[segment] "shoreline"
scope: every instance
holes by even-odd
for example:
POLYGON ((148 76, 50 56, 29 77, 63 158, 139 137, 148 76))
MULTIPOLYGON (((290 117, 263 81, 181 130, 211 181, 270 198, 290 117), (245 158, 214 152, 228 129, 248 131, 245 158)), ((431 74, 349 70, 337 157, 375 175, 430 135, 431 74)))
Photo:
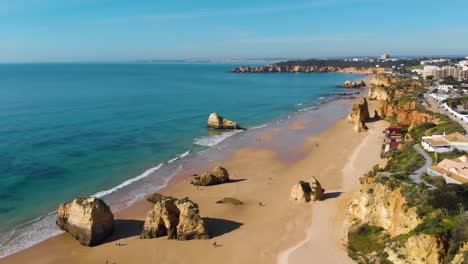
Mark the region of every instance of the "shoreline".
MULTIPOLYGON (((129 206, 140 200, 144 200, 146 195, 160 190, 168 185, 172 178, 182 170, 192 170, 205 167, 213 160, 225 158, 233 151, 237 148, 250 144, 249 142, 237 143, 246 133, 233 133, 235 134, 228 136, 215 146, 207 146, 207 148, 201 150, 191 151, 178 155, 171 162, 166 161, 148 169, 135 177, 129 179, 109 189, 97 192, 94 195, 103 199, 110 205, 113 211, 116 212, 129 206)), ((4 249, 6 253, 3 257, 20 252, 45 240, 32 237, 24 233, 36 232, 38 228, 43 234, 40 236, 49 238, 63 232, 54 225, 56 211, 52 211, 46 215, 39 217, 24 224, 19 225, 14 229, 5 233, 7 238, 4 249), (13 243, 21 245, 19 249, 15 248, 11 249, 5 247, 16 247, 13 243)), ((296 105, 301 107, 292 112, 285 114, 265 123, 251 127, 247 133, 251 137, 253 136, 249 134, 256 134, 260 135, 270 128, 276 126, 286 126, 295 120, 307 115, 339 100, 349 100, 349 96, 343 96, 339 94, 340 88, 337 92, 330 95, 315 102, 296 105)), ((296 127, 301 130, 309 124, 300 124, 296 127)), ((362 94, 368 92, 365 89, 353 90, 358 91, 362 94)), ((330 124, 323 123, 321 129, 330 124)), ((360 78, 369 78, 364 75, 360 78)))
MULTIPOLYGON (((232 170, 229 167, 234 168, 234 178, 241 174, 244 169, 239 163, 250 164, 252 160, 262 160, 265 164, 257 168, 253 169, 257 177, 264 173, 265 167, 273 167, 280 171, 292 169, 295 173, 305 175, 302 177, 311 177, 304 172, 304 168, 311 165, 304 164, 304 160, 311 159, 317 159, 314 149, 321 150, 321 144, 317 147, 309 142, 314 140, 327 141, 330 146, 335 144, 325 137, 323 137, 331 132, 346 141, 342 134, 353 137, 352 141, 356 145, 358 140, 362 140, 363 135, 358 135, 352 131, 351 125, 341 119, 318 133, 307 133, 308 128, 319 125, 320 122, 304 122, 294 129, 285 128, 277 130, 273 127, 267 128, 268 132, 261 132, 264 141, 260 146, 256 146, 252 148, 242 148, 235 150, 232 155, 221 161, 215 161, 214 164, 223 164, 228 163, 228 169, 232 174, 232 170), (295 150, 290 150, 296 154, 295 158, 284 160, 276 149, 281 149, 281 141, 285 141, 285 135, 290 133, 299 134, 304 133, 303 138, 304 140, 297 145, 295 150), (304 158, 303 153, 305 149, 307 153, 304 158), (302 169, 294 168, 301 167, 302 169)), ((60 258, 68 258, 76 252, 81 252, 86 256, 94 252, 98 252, 102 250, 113 252, 112 243, 104 243, 103 245, 92 248, 88 248, 82 247, 66 234, 63 234, 49 239, 21 252, 9 256, 0 260, 0 262, 11 263, 17 261, 23 262, 27 259, 41 260, 48 263, 53 262, 60 262, 60 258), (49 259, 40 253, 45 249, 50 250, 57 250, 61 252, 54 257, 48 256, 49 259), (31 259, 27 256, 33 256, 31 259)), ((188 195, 200 205, 202 216, 205 217, 207 212, 209 219, 222 219, 226 212, 219 214, 216 209, 221 209, 232 214, 236 211, 236 208, 219 208, 219 206, 214 204, 215 200, 223 197, 213 197, 207 201, 204 192, 211 192, 211 188, 205 188, 210 190, 194 191, 192 186, 185 181, 185 177, 191 175, 188 170, 172 178, 167 186, 161 192, 165 194, 179 196, 188 195)), ((280 243, 276 243, 274 250, 270 249, 265 249, 264 258, 258 259, 260 262, 267 263, 276 258, 277 253, 285 249, 287 245, 294 244, 290 241, 305 237, 306 226, 302 229, 296 227, 310 222, 311 216, 309 210, 298 210, 298 206, 292 206, 288 200, 289 192, 294 181, 293 179, 291 186, 282 184, 281 188, 286 190, 281 192, 282 200, 277 203, 281 204, 282 209, 290 209, 296 212, 290 217, 297 217, 302 221, 296 221, 294 224, 288 223, 288 229, 293 229, 294 236, 283 234, 283 238, 280 243)), ((217 196, 239 192, 237 185, 249 188, 240 192, 245 194, 246 198, 238 197, 245 202, 247 209, 241 208, 240 211, 249 211, 248 215, 241 221, 235 221, 229 220, 229 223, 234 222, 242 224, 235 229, 225 234, 219 234, 210 240, 217 239, 215 241, 228 239, 232 236, 240 236, 235 233, 243 233, 242 231, 247 222, 258 222, 258 217, 252 216, 256 203, 255 199, 262 191, 252 194, 250 190, 255 187, 263 187, 265 178, 260 180, 256 177, 237 183, 228 184, 225 186, 220 186, 216 189, 227 189, 231 191, 217 193, 217 196)), ((147 201, 141 200, 129 207, 115 213, 116 220, 127 219, 136 219, 141 223, 151 206, 147 201)), ((201 244, 208 244, 208 241, 191 241, 187 243, 181 242, 175 244, 171 241, 167 241, 164 239, 156 239, 143 241, 132 238, 137 234, 124 239, 131 240, 133 244, 142 244, 139 246, 146 247, 155 243, 165 248, 171 245, 176 248, 185 247, 189 244, 193 244, 195 248, 199 248, 201 244)), ((335 180, 327 179, 324 175, 325 179, 319 179, 328 191, 330 185, 334 185, 335 180)), ((345 107, 354 100, 345 99, 345 103, 336 101, 329 103, 336 106, 341 105, 345 107)), ((221 225, 215 221, 210 224, 216 230, 221 225)), ((325 155, 333 160, 335 156, 331 154, 325 155)), ((275 209, 269 213, 275 215, 277 210, 275 209)), ((275 172, 270 175, 277 175, 282 173, 275 172)), ((275 198, 266 196, 265 200, 275 198)), ((117 231, 120 223, 116 222, 117 231)), ((338 186, 333 186, 332 190, 340 187, 338 186)), ((271 202, 266 202, 268 208, 271 202)), ((318 166, 323 162, 320 162, 316 164, 318 166)), ((172 256, 168 252, 167 257, 172 256)), ((326 152, 326 148, 321 151, 326 152)), ((187 250, 191 251, 190 246, 187 250)), ((76 258, 72 259, 79 262, 76 258)), ((285 178, 284 180, 292 181, 285 178)), ((43 263, 40 261, 35 263, 43 263)))

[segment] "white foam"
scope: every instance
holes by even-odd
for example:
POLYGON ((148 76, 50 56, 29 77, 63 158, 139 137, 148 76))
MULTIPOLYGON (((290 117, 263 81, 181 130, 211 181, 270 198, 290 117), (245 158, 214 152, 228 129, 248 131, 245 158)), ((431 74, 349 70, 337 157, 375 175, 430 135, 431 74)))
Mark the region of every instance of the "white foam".
POLYGON ((188 152, 185 152, 172 159, 167 162, 168 164, 173 163, 173 162, 183 158, 189 154, 190 154, 190 151, 186 151, 188 152))
POLYGON ((123 188, 128 185, 140 180, 148 176, 161 168, 164 164, 161 163, 155 167, 149 169, 143 173, 138 176, 128 180, 113 188, 108 190, 99 192, 91 196, 93 196, 99 198, 114 192, 123 188))
POLYGON ((250 130, 263 128, 264 127, 268 126, 268 124, 264 124, 262 125, 256 126, 249 128, 250 130))
POLYGON ((300 103, 296 104, 296 106, 302 106, 303 104, 304 103, 300 103))
POLYGON ((55 224, 56 217, 56 213, 51 213, 46 216, 42 218, 36 219, 18 227, 9 232, 0 235, 0 259, 30 247, 39 243, 46 239, 63 233, 55 224))
POLYGON ((226 132, 222 132, 222 133, 218 135, 204 137, 194 139, 194 144, 202 146, 206 146, 210 147, 215 145, 232 136, 243 131, 244 130, 234 130, 232 131, 226 132))
POLYGON ((310 107, 298 110, 300 112, 309 111, 307 110, 317 109, 317 107, 313 106, 314 107, 310 107))

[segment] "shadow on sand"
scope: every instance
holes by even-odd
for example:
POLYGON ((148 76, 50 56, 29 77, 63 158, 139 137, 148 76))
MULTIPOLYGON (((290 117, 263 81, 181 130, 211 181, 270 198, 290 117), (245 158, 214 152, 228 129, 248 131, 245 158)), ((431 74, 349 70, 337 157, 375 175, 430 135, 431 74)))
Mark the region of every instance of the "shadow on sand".
POLYGON ((143 229, 143 227, 144 221, 140 220, 124 219, 116 219, 118 220, 114 220, 114 233, 103 242, 104 243, 108 243, 120 240, 126 238, 140 235, 143 229))
POLYGON ((343 193, 341 192, 328 192, 330 193, 325 193, 323 197, 323 200, 333 199, 338 197, 343 193))
POLYGON ((214 238, 230 232, 235 230, 241 227, 243 224, 241 223, 229 220, 215 218, 205 217, 203 219, 210 235, 210 238, 214 238))

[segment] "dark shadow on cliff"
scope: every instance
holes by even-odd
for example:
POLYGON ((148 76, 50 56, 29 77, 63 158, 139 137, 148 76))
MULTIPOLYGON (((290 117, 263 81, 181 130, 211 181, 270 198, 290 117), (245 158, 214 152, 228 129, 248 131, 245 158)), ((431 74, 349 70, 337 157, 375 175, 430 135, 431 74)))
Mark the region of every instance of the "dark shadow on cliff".
POLYGON ((143 229, 144 221, 140 220, 124 219, 118 219, 114 220, 114 233, 109 237, 102 242, 104 243, 108 243, 135 236, 139 236, 141 233, 143 229))
POLYGON ((323 197, 323 200, 338 198, 340 195, 341 197, 342 192, 328 192, 330 193, 325 193, 323 197))
POLYGON ((208 217, 204 217, 203 219, 210 236, 210 238, 214 238, 230 232, 235 230, 241 227, 244 224, 237 222, 233 221, 224 219, 212 218, 208 217))

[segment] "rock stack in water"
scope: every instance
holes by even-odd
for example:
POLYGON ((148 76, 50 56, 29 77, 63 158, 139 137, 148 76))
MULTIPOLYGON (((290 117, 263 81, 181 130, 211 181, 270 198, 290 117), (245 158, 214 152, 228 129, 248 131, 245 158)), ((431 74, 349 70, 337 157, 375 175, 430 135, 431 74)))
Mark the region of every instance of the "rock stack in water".
POLYGON ((221 167, 215 167, 211 172, 203 173, 202 175, 194 177, 193 181, 191 182, 193 185, 200 186, 207 186, 221 184, 226 183, 230 181, 229 174, 225 168, 221 167))
POLYGON ((321 186, 321 185, 315 177, 312 177, 310 181, 309 182, 303 181, 301 181, 292 187, 290 199, 297 202, 304 203, 308 203, 312 201, 322 200, 325 191, 321 186))
POLYGON ((78 198, 69 203, 60 205, 58 209, 58 215, 56 223, 60 228, 69 233, 78 240, 82 245, 91 246, 97 245, 103 240, 114 232, 114 228, 113 215, 109 207, 105 204, 103 200, 93 197, 87 198, 78 198))
POLYGON ((241 129, 241 128, 238 123, 224 118, 216 113, 211 113, 209 117, 207 122, 207 126, 208 128, 217 129, 241 129))
POLYGON ((348 80, 344 82, 343 87, 346 88, 356 88, 365 87, 366 85, 366 84, 363 80, 359 81, 352 81, 348 80))
POLYGON ((199 208, 197 204, 187 198, 179 200, 171 197, 164 197, 156 203, 153 209, 148 212, 140 238, 146 239, 166 236, 170 239, 186 240, 197 239, 208 239, 209 235, 204 222, 199 213, 199 208))
POLYGON ((364 132, 368 130, 367 126, 364 123, 370 119, 367 100, 364 98, 362 98, 359 103, 354 104, 350 111, 348 118, 348 121, 353 123, 354 125, 355 123, 354 130, 357 132, 364 132))

